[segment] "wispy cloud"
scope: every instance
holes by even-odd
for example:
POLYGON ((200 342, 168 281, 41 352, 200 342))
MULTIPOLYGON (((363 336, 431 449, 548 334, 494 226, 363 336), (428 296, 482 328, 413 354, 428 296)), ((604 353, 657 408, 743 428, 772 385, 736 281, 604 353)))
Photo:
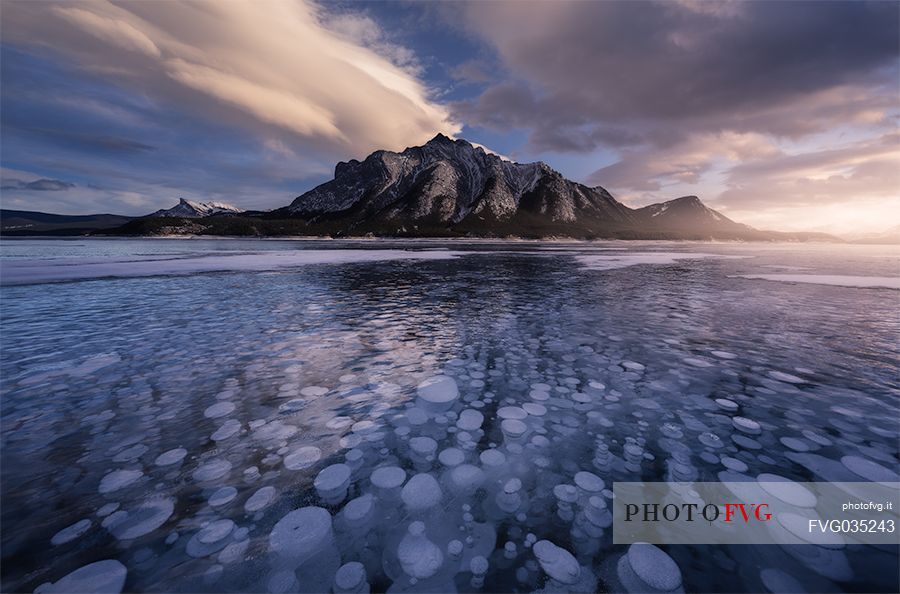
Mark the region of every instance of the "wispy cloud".
POLYGON ((197 3, 153 2, 115 4, 102 0, 50 4, 12 1, 4 5, 3 36, 8 43, 46 45, 88 70, 113 78, 116 82, 164 102, 176 102, 199 117, 217 118, 221 124, 241 126, 262 138, 279 137, 337 155, 358 155, 379 148, 400 148, 426 140, 438 131, 453 133, 460 130, 445 108, 430 99, 430 90, 416 77, 415 58, 406 48, 386 42, 374 20, 350 14, 330 16, 313 3, 297 0, 260 3, 242 0, 197 3))

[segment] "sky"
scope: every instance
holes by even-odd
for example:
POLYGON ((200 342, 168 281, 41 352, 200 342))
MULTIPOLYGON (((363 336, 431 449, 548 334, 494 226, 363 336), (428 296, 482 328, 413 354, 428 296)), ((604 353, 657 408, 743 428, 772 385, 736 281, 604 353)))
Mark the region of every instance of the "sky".
POLYGON ((835 233, 878 232, 900 223, 900 2, 814 2, 682 0, 622 2, 312 2, 308 0, 150 1, 4 1, 0 24, 0 201, 3 207, 68 214, 109 213, 139 215, 174 205, 178 198, 227 202, 249 210, 279 207, 332 176, 336 162, 423 143, 439 132, 468 140, 520 162, 543 161, 575 181, 602 186, 631 207, 693 194, 735 220, 765 229, 826 231, 835 233))

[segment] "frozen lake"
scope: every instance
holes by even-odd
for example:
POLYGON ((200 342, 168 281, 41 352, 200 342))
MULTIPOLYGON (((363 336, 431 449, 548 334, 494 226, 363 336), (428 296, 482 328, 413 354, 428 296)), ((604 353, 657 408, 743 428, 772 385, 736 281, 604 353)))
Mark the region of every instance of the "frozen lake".
POLYGON ((888 246, 758 245, 645 242, 551 243, 477 241, 5 240, 0 245, 2 366, 2 591, 253 591, 430 592, 633 591, 799 591, 898 591, 898 547, 613 546, 608 509, 613 481, 745 481, 773 475, 796 481, 897 480, 900 429, 900 250, 888 246))

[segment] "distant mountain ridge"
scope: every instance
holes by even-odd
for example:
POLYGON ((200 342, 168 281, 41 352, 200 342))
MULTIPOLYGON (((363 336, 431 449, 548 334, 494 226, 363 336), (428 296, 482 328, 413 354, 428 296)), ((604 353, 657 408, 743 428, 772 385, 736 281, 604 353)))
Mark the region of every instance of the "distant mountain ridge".
POLYGON ((60 236, 78 236, 98 230, 116 228, 130 221, 135 217, 109 214, 71 215, 63 215, 32 211, 1 209, 0 214, 0 234, 7 236, 33 236, 37 235, 60 236))
POLYGON ((219 214, 241 214, 244 210, 229 204, 217 202, 196 202, 180 198, 177 205, 168 209, 161 209, 146 216, 155 217, 199 218, 219 214))

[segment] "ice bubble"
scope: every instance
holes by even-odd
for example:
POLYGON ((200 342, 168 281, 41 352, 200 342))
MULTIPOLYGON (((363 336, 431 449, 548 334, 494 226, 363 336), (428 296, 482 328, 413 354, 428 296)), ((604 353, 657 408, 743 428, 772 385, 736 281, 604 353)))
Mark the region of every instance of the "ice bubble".
POLYGON ((116 560, 108 559, 86 565, 68 574, 56 582, 47 587, 41 592, 67 594, 75 593, 84 594, 102 593, 107 594, 116 594, 122 591, 127 574, 127 569, 122 563, 116 560))
POLYGON ((322 453, 319 448, 312 446, 302 446, 286 456, 285 455, 284 462, 285 467, 290 470, 299 470, 308 468, 314 465, 321 459, 322 453))
POLYGON ((484 420, 484 416, 476 410, 470 409, 465 409, 460 414, 456 424, 459 428, 465 431, 474 431, 480 428, 484 420))
POLYGON ((721 459, 721 463, 727 468, 734 471, 739 472, 746 472, 748 469, 748 465, 742 461, 733 457, 723 456, 721 459))
POLYGON ((121 504, 118 502, 112 502, 104 505, 99 509, 97 510, 96 515, 99 517, 105 517, 117 510, 121 504))
POLYGON ((216 543, 229 536, 233 531, 235 527, 235 523, 229 519, 220 519, 211 522, 202 528, 197 534, 198 541, 204 544, 211 544, 216 543))
POLYGON ((427 473, 415 474, 406 484, 401 491, 401 498, 408 511, 414 512, 425 511, 435 506, 440 502, 442 495, 441 489, 434 477, 427 473))
POLYGON ((810 508, 815 507, 817 500, 816 496, 810 491, 802 485, 787 478, 778 475, 766 473, 762 473, 756 478, 763 490, 784 502, 797 507, 810 508))
POLYGON ((204 482, 216 480, 226 475, 231 470, 232 466, 229 461, 222 459, 214 459, 201 465, 193 472, 192 477, 199 482, 204 482))
POLYGON ((717 448, 723 447, 721 440, 718 436, 713 433, 709 432, 705 432, 700 434, 699 441, 704 445, 708 447, 717 448))
POLYGON ((750 434, 757 434, 761 433, 761 428, 759 423, 751 419, 745 417, 737 416, 732 419, 733 426, 740 431, 750 434))
POLYGON ((233 418, 226 421, 211 435, 211 439, 215 441, 222 441, 231 437, 240 431, 241 427, 241 423, 233 418))
POLYGON ((465 458, 464 452, 458 448, 452 447, 443 450, 439 453, 438 458, 441 464, 448 467, 454 467, 464 462, 465 458))
POLYGON ((856 456, 849 455, 841 457, 841 463, 849 470, 855 474, 870 481, 877 482, 896 482, 900 481, 900 476, 894 471, 884 467, 870 460, 856 456))
POLYGON ((546 415, 547 409, 544 405, 529 402, 522 404, 522 408, 528 415, 540 417, 546 415))
POLYGON ((506 457, 503 452, 495 448, 490 448, 480 453, 479 458, 487 470, 499 470, 506 464, 506 457))
POLYGON ((548 540, 541 540, 533 544, 532 549, 541 567, 549 577, 563 584, 573 584, 578 581, 581 569, 575 557, 565 549, 557 546, 548 540))
POLYGON ((459 391, 456 382, 451 376, 439 375, 428 378, 417 386, 417 394, 421 405, 432 413, 442 412, 450 409, 459 396, 459 391))
POLYGON ((604 488, 605 485, 603 480, 593 473, 585 471, 580 471, 574 475, 574 481, 576 486, 588 495, 592 495, 601 492, 604 488))
POLYGON ((525 410, 519 407, 507 406, 508 407, 503 407, 497 410, 497 416, 502 419, 514 419, 521 420, 527 418, 528 414, 525 410))
POLYGON ((113 459, 114 462, 127 462, 132 461, 138 458, 148 451, 149 448, 145 445, 141 444, 136 444, 118 453, 113 459))
POLYGON ((785 593, 798 594, 802 594, 808 591, 794 577, 778 569, 770 568, 761 570, 760 575, 761 580, 768 591, 774 594, 781 594, 785 593))
POLYGON ((138 538, 154 531, 164 524, 174 513, 175 500, 171 498, 154 498, 146 501, 127 514, 126 518, 109 526, 110 531, 118 540, 128 540, 138 538))
POLYGON ((429 437, 420 436, 410 439, 410 447, 413 454, 422 458, 426 458, 434 455, 437 448, 437 442, 433 439, 429 437))
POLYGON ((237 489, 230 486, 226 486, 220 488, 210 495, 208 502, 211 507, 221 507, 231 502, 237 496, 237 489))
POLYGON ((300 395, 308 397, 317 397, 322 396, 328 393, 329 389, 324 387, 318 386, 308 386, 300 389, 300 395))
POLYGON ((641 371, 645 370, 645 366, 639 363, 632 361, 626 360, 621 363, 622 367, 631 371, 641 371))
POLYGON ((115 470, 105 475, 101 480, 99 487, 99 494, 105 494, 110 493, 131 485, 143 476, 143 472, 138 470, 115 470))
POLYGON ((61 545, 71 541, 83 535, 91 526, 92 522, 88 519, 83 519, 57 532, 51 539, 51 544, 55 546, 61 545))
POLYGON ((443 562, 443 553, 437 545, 429 540, 425 534, 425 525, 419 521, 414 521, 410 525, 406 534, 400 542, 397 553, 400 564, 403 570, 408 576, 418 579, 426 579, 436 574, 443 562))
POLYGON ((790 437, 783 437, 778 440, 784 445, 784 446, 794 451, 801 452, 806 452, 811 449, 809 445, 803 440, 798 438, 790 437))
POLYGON ((768 374, 769 377, 777 381, 785 383, 796 384, 803 383, 806 381, 801 378, 794 375, 777 371, 770 371, 768 374))
POLYGON ((331 504, 335 504, 343 500, 346 496, 352 473, 350 467, 345 464, 340 463, 328 466, 318 473, 314 481, 314 485, 319 496, 327 502, 331 504))
POLYGON ((737 403, 731 400, 723 398, 719 398, 714 400, 718 406, 724 410, 731 412, 737 411, 738 407, 737 403))
POLYGON ((301 562, 315 554, 322 548, 331 544, 333 540, 332 519, 328 511, 323 508, 310 506, 297 509, 288 513, 276 523, 269 535, 269 545, 271 550, 282 558, 294 561, 301 562))
POLYGON ((802 434, 808 439, 819 445, 826 447, 832 445, 832 440, 820 434, 807 429, 802 431, 802 434))
POLYGON ((155 460, 155 465, 160 466, 167 466, 176 464, 182 461, 187 454, 187 450, 183 448, 176 448, 167 451, 159 455, 155 460))
POLYGON ((353 424, 353 420, 349 417, 343 416, 336 416, 328 421, 325 425, 326 428, 336 430, 342 429, 347 427, 353 424))
POLYGON ((284 403, 279 406, 279 412, 295 412, 300 410, 306 406, 307 402, 305 399, 299 398, 295 398, 297 399, 292 399, 284 403))
POLYGON ((221 401, 210 406, 204 410, 204 416, 208 418, 217 418, 228 415, 235 410, 235 404, 229 401, 221 401))
POLYGON ((654 545, 646 543, 634 543, 629 548, 626 554, 628 563, 636 575, 645 583, 652 588, 663 591, 671 591, 680 587, 682 583, 682 577, 681 572, 674 560, 666 553, 654 545))
POLYGON ((346 504, 341 511, 344 520, 352 527, 360 523, 365 521, 368 516, 372 513, 375 508, 375 498, 370 494, 366 494, 353 499, 346 504))
POLYGON ((263 509, 272 503, 277 493, 276 489, 271 486, 265 486, 256 491, 245 503, 244 506, 245 511, 249 513, 254 513, 263 509))
POLYGON ((469 495, 473 494, 483 482, 485 477, 485 472, 479 467, 469 464, 461 464, 450 470, 450 478, 455 492, 469 495))
POLYGON ((505 437, 515 440, 524 435, 527 430, 527 426, 521 421, 517 419, 504 419, 501 424, 501 430, 505 437))
POLYGON ((529 395, 532 400, 539 401, 545 401, 549 400, 550 396, 548 392, 535 390, 531 391, 529 395))
POLYGON ((350 562, 341 566, 335 574, 333 588, 335 594, 367 594, 369 591, 369 586, 366 581, 366 573, 364 565, 358 562, 350 562))
POLYGON ((406 480, 406 473, 403 469, 396 466, 384 466, 374 470, 370 476, 370 480, 380 496, 385 496, 392 497, 392 493, 400 488, 406 480))
POLYGON ((737 355, 726 351, 716 350, 712 350, 711 354, 718 358, 724 359, 728 360, 737 358, 737 355))
POLYGON ((761 444, 757 441, 751 438, 745 436, 741 434, 733 434, 731 437, 734 442, 743 448, 753 450, 757 450, 762 448, 761 444))
POLYGON ((127 511, 119 510, 107 516, 102 522, 101 526, 107 529, 119 522, 123 521, 128 515, 127 511))

